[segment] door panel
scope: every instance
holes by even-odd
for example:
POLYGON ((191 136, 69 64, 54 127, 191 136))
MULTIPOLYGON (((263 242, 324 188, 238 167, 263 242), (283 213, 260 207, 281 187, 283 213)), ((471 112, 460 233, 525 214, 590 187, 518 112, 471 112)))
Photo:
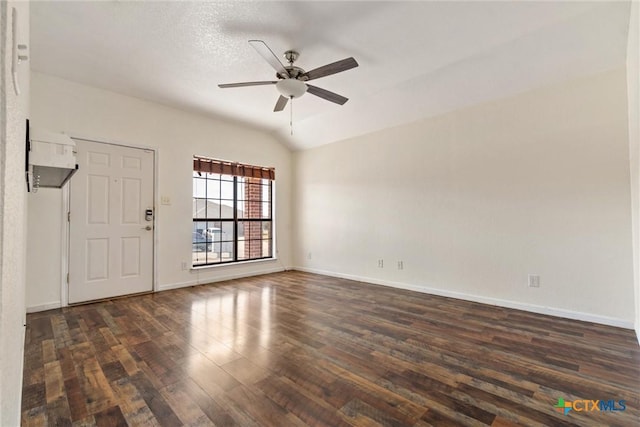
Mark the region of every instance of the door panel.
POLYGON ((141 246, 139 237, 123 237, 121 240, 121 259, 122 257, 121 266, 121 277, 125 277, 136 276, 140 274, 140 253, 141 246))
POLYGON ((141 183, 140 179, 128 178, 122 178, 122 211, 121 220, 123 224, 139 224, 140 209, 143 207, 141 191, 141 183))
POLYGON ((105 238, 87 238, 86 274, 85 281, 89 282, 99 280, 104 280, 108 278, 109 254, 109 240, 105 238))
POLYGON ((109 176, 89 175, 88 178, 87 200, 88 212, 88 223, 93 225, 98 224, 108 224, 109 216, 109 176))
POLYGON ((70 182, 70 211, 69 304, 153 290, 153 221, 145 221, 145 209, 153 209, 153 173, 154 155, 152 151, 76 139, 79 170, 70 182))

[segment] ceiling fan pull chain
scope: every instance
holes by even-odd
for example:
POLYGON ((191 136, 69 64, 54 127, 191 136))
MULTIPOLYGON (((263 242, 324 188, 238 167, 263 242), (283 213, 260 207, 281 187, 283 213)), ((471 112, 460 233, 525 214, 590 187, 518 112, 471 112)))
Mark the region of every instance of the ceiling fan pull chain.
POLYGON ((293 135, 293 96, 291 96, 290 109, 290 133, 292 137, 293 135))

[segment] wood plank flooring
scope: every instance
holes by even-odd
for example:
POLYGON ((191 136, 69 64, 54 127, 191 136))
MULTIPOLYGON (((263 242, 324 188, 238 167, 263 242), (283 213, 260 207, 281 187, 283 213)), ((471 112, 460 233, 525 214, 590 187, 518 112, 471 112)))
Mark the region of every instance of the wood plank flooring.
POLYGON ((287 272, 84 305, 28 315, 22 397, 22 425, 133 426, 434 426, 453 425, 532 426, 593 425, 640 426, 640 350, 633 331, 444 298, 300 272, 287 272), (625 400, 625 411, 581 411, 583 399, 609 401, 625 400), (577 406, 566 415, 554 407, 560 398, 577 406))

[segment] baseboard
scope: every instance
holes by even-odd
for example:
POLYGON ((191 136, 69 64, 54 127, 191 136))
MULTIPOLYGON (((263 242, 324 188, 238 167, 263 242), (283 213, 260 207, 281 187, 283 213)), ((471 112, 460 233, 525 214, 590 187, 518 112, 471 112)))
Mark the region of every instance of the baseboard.
MULTIPOLYGON (((288 268, 280 267, 274 267, 257 271, 229 274, 217 276, 215 278, 207 279, 196 278, 196 279, 190 281, 160 285, 157 290, 158 292, 168 290, 210 283, 247 277, 286 271, 288 268)), ((55 309, 63 307, 61 301, 60 301, 46 303, 26 307, 26 313, 32 313, 55 309)))
POLYGON ((32 313, 55 309, 62 307, 60 300, 55 302, 51 302, 27 307, 26 310, 27 313, 32 313))
POLYGON ((265 269, 257 271, 220 275, 213 278, 202 279, 200 278, 194 280, 183 282, 160 285, 157 291, 163 291, 168 290, 211 283, 248 277, 280 272, 287 270, 283 267, 276 267, 274 268, 265 269))
POLYGON ((159 292, 168 290, 181 288, 198 285, 198 281, 197 280, 193 280, 191 281, 190 281, 160 285, 159 286, 157 290, 159 292))
POLYGON ((303 267, 295 267, 292 269, 304 272, 319 274, 374 284, 419 292, 429 294, 459 299, 474 302, 521 310, 535 313, 595 323, 629 329, 634 329, 634 323, 626 320, 593 314, 518 302, 446 290, 415 285, 406 283, 389 281, 369 277, 347 274, 331 271, 313 268, 303 267))

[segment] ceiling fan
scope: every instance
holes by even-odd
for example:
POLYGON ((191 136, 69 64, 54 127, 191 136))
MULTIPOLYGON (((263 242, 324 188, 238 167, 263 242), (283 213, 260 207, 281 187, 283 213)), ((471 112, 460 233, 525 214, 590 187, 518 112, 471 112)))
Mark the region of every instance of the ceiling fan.
POLYGON ((275 85, 280 94, 273 112, 283 111, 289 99, 298 98, 307 92, 329 101, 342 105, 347 102, 348 98, 305 82, 338 73, 357 67, 359 63, 352 57, 348 58, 307 71, 293 65, 299 56, 298 52, 291 50, 285 51, 284 56, 289 65, 285 67, 263 40, 249 40, 249 42, 256 50, 276 71, 277 81, 265 81, 219 84, 219 88, 230 88, 265 85, 275 85))

